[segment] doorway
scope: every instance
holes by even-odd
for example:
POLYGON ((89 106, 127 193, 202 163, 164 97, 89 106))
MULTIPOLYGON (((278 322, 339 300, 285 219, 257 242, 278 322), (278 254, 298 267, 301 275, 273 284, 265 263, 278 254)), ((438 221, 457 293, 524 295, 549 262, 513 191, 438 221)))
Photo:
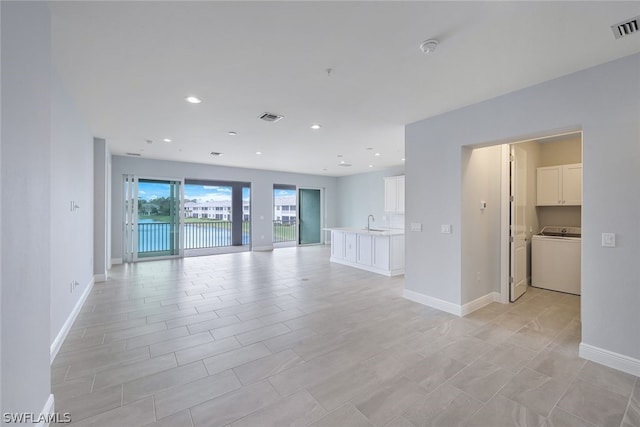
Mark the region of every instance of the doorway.
POLYGON ((321 214, 322 210, 321 189, 308 189, 300 188, 298 191, 298 214, 299 219, 298 236, 298 243, 302 245, 322 244, 321 234, 322 224, 322 218, 321 214))
POLYGON ((124 222, 125 236, 124 260, 128 262, 134 262, 138 260, 177 257, 182 256, 183 247, 182 242, 182 223, 181 206, 183 183, 182 179, 161 179, 141 178, 127 174, 124 178, 125 209, 124 222))
POLYGON ((546 287, 540 285, 541 275, 536 273, 536 265, 533 254, 534 241, 539 238, 538 234, 550 228, 558 227, 580 231, 582 220, 581 194, 582 150, 582 132, 572 132, 503 145, 502 178, 503 188, 508 189, 503 191, 502 214, 502 243, 501 302, 512 302, 521 297, 529 286, 546 287), (547 173, 566 169, 570 174, 564 179, 565 195, 568 189, 577 195, 570 197, 563 197, 556 193, 550 202, 546 195, 549 188, 562 192, 563 181, 548 182, 547 173))
POLYGON ((245 182, 192 179, 186 178, 184 188, 184 240, 185 256, 197 256, 246 251, 250 250, 251 218, 251 197, 250 184, 245 182))
POLYGON ((295 246, 297 243, 297 215, 298 211, 297 204, 297 194, 296 185, 274 184, 273 189, 273 241, 274 247, 280 247, 295 246))

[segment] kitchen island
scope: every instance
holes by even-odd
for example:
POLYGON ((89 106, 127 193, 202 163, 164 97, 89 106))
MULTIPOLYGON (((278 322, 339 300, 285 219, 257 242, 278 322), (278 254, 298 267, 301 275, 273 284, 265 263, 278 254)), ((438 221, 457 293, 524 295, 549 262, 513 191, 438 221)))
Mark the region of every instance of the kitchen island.
POLYGON ((329 261, 389 276, 394 276, 404 274, 404 230, 396 229, 375 229, 340 227, 342 228, 328 228, 324 230, 331 231, 331 255, 329 261))

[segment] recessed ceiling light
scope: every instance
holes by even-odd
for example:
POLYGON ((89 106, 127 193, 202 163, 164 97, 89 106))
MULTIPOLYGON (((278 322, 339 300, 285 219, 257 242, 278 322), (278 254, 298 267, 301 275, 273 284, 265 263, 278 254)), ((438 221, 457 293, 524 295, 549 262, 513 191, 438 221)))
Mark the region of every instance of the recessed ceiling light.
POLYGON ((165 139, 164 137, 163 142, 169 143, 172 142, 172 139, 166 138, 165 139))
POLYGON ((228 134, 230 136, 236 136, 237 134, 237 132, 233 131, 229 131, 228 134))
POLYGON ((198 104, 202 102, 202 100, 201 99, 194 96, 189 96, 185 98, 186 101, 193 104, 198 104))
POLYGON ((373 164, 372 166, 371 164, 367 167, 372 168, 373 168, 373 164))
POLYGON ((375 153, 375 156, 381 156, 381 153, 375 153))
POLYGON ((401 161, 405 161, 405 158, 402 158, 401 161))
POLYGON ((345 161, 341 161, 340 164, 345 164, 345 161))
POLYGON ((316 130, 320 129, 321 127, 321 125, 319 124, 312 124, 310 127, 311 129, 316 130))
POLYGON ((261 151, 257 151, 256 154, 256 155, 260 155, 263 153, 261 151))

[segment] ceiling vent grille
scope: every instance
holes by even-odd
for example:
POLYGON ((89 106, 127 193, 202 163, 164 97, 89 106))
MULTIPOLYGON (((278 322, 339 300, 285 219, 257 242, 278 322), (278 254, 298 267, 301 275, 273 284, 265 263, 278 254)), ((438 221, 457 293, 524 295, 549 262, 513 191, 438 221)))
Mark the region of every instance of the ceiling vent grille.
POLYGON ((345 167, 351 167, 352 165, 353 164, 345 163, 342 163, 338 164, 338 166, 345 167))
POLYGON ((134 153, 129 152, 125 153, 126 155, 131 156, 139 157, 142 155, 139 153, 134 153))
POLYGON ((276 122, 282 119, 284 116, 266 112, 260 116, 259 115, 259 119, 260 119, 267 122, 276 122))
POLYGON ((632 34, 638 32, 639 26, 640 16, 631 19, 617 24, 612 26, 611 28, 613 32, 616 39, 618 39, 632 34))

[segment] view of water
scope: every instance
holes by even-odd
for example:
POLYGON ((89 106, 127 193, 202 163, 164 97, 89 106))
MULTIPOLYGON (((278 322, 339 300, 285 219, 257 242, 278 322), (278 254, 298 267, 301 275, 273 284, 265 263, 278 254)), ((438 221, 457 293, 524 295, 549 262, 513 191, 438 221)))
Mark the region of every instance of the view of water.
MULTIPOLYGON (((184 224, 184 249, 195 249, 216 247, 231 246, 232 240, 231 223, 224 222, 218 223, 211 223, 204 222, 200 223, 188 223, 184 224)), ((142 253, 146 252, 169 251, 172 245, 172 229, 171 224, 164 222, 157 222, 152 219, 141 219, 138 223, 138 252, 142 253)), ((250 237, 249 232, 243 232, 242 240, 243 244, 248 244, 250 237)))

